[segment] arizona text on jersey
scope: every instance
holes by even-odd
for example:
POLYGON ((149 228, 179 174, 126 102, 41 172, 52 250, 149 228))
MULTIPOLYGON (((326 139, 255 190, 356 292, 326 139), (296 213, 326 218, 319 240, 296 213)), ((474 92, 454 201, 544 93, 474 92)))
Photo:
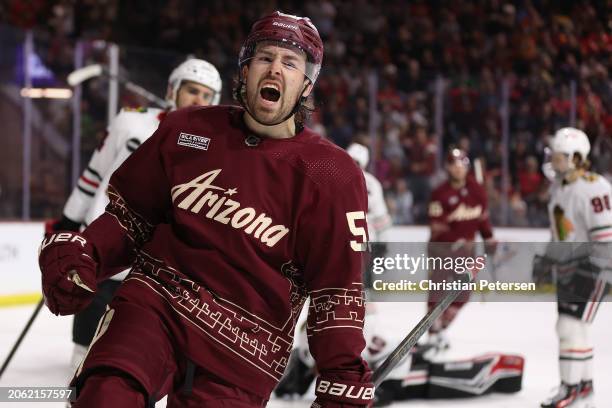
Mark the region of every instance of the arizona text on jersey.
POLYGON ((489 218, 486 194, 485 189, 468 176, 465 186, 458 189, 454 188, 448 181, 441 185, 432 192, 429 208, 429 218, 432 225, 432 232, 431 241, 436 242, 453 242, 463 239, 470 241, 474 240, 476 232, 480 232, 484 240, 493 236, 489 218), (443 226, 443 230, 434 230, 433 225, 443 226))

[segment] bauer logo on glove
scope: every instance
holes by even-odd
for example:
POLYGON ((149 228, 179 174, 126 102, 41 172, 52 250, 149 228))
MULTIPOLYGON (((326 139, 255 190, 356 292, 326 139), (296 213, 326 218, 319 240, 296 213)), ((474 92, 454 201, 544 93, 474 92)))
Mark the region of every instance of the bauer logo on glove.
POLYGON ((325 407, 332 408, 348 405, 353 406, 366 406, 370 404, 374 397, 374 386, 371 382, 363 380, 369 380, 369 375, 365 378, 355 381, 340 379, 336 380, 323 378, 319 377, 315 389, 316 398, 315 402, 325 407))
POLYGON ((49 235, 43 240, 39 252, 39 263, 42 274, 42 286, 45 302, 52 313, 62 315, 73 314, 83 309, 92 301, 96 287, 97 263, 93 258, 94 248, 80 233, 63 231, 49 235))
POLYGON ((86 239, 79 234, 75 234, 71 232, 64 232, 60 233, 56 233, 44 238, 42 243, 39 249, 39 256, 41 251, 49 245, 55 242, 79 242, 84 249, 87 243, 86 239))

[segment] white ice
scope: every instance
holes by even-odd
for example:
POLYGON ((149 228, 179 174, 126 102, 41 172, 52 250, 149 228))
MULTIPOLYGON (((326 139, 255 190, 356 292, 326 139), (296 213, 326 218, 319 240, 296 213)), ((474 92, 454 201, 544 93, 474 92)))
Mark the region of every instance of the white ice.
MULTIPOLYGON (((464 400, 431 401, 421 400, 398 403, 392 406, 413 408, 436 407, 471 407, 519 408, 538 407, 540 401, 549 395, 551 389, 558 384, 557 361, 557 341, 554 329, 556 317, 556 305, 552 303, 517 302, 511 303, 480 302, 478 295, 474 295, 474 301, 464 308, 449 331, 452 349, 447 358, 471 357, 491 351, 520 354, 527 358, 522 391, 516 394, 506 395, 499 394, 464 400)), ((72 346, 70 341, 71 317, 56 317, 43 309, 7 370, 0 380, 0 387, 15 386, 63 386, 70 376, 69 363, 72 346)), ((612 303, 603 303, 593 325, 595 348, 594 376, 597 408, 612 408, 612 303)), ((380 303, 378 316, 398 337, 407 333, 423 314, 424 305, 418 303, 380 303)), ((33 310, 34 306, 0 308, 0 362, 4 359, 33 310)), ((57 408, 64 407, 64 403, 0 403, 2 407, 34 407, 57 408)), ((274 408, 310 406, 308 400, 291 402, 272 399, 268 406, 274 408)), ((156 406, 163 407, 163 401, 156 406)))

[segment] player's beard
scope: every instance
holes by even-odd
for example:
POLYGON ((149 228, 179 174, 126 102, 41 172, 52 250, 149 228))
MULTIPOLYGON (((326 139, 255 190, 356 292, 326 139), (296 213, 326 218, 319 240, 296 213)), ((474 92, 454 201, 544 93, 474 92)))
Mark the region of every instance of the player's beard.
POLYGON ((263 78, 255 89, 251 90, 247 87, 246 97, 249 114, 251 114, 259 123, 270 126, 278 124, 286 120, 291 113, 297 100, 296 96, 288 93, 285 86, 281 86, 281 93, 279 99, 273 102, 265 100, 261 94, 262 84, 269 78, 263 78))

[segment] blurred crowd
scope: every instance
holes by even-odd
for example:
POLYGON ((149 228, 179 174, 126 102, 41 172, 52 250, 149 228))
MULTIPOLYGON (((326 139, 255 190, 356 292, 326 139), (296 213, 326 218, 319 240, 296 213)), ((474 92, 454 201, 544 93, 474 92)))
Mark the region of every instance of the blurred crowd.
MULTIPOLYGON (((158 49, 204 57, 220 68, 224 78, 224 101, 229 103, 238 50, 250 23, 262 14, 277 9, 294 14, 311 16, 326 44, 324 67, 315 93, 317 107, 310 125, 343 148, 355 140, 370 146, 372 154, 370 170, 383 184, 391 213, 397 224, 426 223, 428 194, 443 175, 442 152, 451 145, 465 149, 472 160, 483 164, 483 179, 488 191, 493 223, 518 226, 546 226, 547 181, 541 170, 549 137, 558 128, 572 123, 586 131, 592 141, 593 168, 607 176, 612 176, 612 89, 609 74, 612 61, 612 9, 605 1, 551 0, 481 1, 317 0, 313 1, 165 0, 91 0, 29 1, 9 0, 0 7, 0 23, 43 31, 50 37, 48 64, 72 66, 69 44, 76 39, 101 40, 141 49, 158 49), (504 165, 510 170, 504 178, 504 165)), ((159 75, 165 75, 172 65, 169 61, 159 75)), ((167 60, 164 53, 155 55, 156 61, 167 60)), ((104 124, 105 115, 90 120, 104 124)))

